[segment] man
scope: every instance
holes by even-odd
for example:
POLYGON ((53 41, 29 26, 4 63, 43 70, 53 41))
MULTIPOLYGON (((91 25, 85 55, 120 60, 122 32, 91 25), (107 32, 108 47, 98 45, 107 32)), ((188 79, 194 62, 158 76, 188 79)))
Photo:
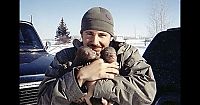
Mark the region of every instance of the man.
MULTIPOLYGON (((141 56, 136 48, 123 42, 119 42, 112 40, 114 35, 113 30, 114 24, 113 19, 110 12, 106 9, 101 7, 93 7, 87 11, 84 15, 82 19, 80 32, 82 39, 82 45, 90 47, 93 50, 98 54, 105 48, 109 46, 114 47, 117 52, 117 62, 109 63, 104 62, 101 58, 94 61, 88 65, 83 67, 74 67, 72 63, 76 56, 77 47, 68 48, 64 49, 57 53, 49 68, 45 74, 45 78, 41 84, 39 88, 38 103, 40 105, 64 105, 75 104, 79 103, 81 99, 84 99, 87 88, 91 91, 89 98, 94 99, 100 99, 101 103, 105 105, 111 102, 115 105, 149 105, 152 103, 156 93, 156 84, 152 70, 150 65, 146 63, 145 59, 141 57, 141 56)), ((88 104, 92 104, 87 100, 81 100, 86 102, 88 104)))

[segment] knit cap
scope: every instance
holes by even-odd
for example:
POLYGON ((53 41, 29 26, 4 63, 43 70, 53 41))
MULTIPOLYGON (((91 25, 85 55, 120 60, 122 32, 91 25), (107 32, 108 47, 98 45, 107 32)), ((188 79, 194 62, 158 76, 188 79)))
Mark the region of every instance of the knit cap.
POLYGON ((92 29, 102 31, 108 32, 110 34, 112 35, 110 36, 114 36, 113 30, 114 24, 113 19, 111 14, 107 9, 100 7, 94 7, 90 9, 84 14, 84 15, 81 22, 81 31, 80 31, 81 33, 86 30, 92 29))

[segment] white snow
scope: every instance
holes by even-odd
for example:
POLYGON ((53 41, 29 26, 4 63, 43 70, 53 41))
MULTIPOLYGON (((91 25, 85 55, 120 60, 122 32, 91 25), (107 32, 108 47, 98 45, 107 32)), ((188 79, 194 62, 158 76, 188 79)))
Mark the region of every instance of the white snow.
MULTIPOLYGON (((144 40, 139 39, 135 40, 137 39, 131 39, 129 40, 125 40, 125 42, 134 46, 137 48, 138 48, 140 54, 143 55, 143 54, 145 50, 149 44, 151 42, 146 42, 146 44, 145 44, 144 40)), ((72 47, 73 47, 73 44, 71 43, 58 45, 53 44, 56 42, 52 41, 48 41, 52 44, 51 45, 47 50, 50 54, 54 55, 59 51, 65 48, 72 47)), ((45 46, 45 42, 47 41, 42 41, 45 46)))

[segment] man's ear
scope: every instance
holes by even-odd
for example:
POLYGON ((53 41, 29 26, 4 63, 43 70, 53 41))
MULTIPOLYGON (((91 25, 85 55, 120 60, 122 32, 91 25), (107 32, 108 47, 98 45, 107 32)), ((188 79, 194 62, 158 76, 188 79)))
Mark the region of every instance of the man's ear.
POLYGON ((80 31, 81 38, 83 38, 83 33, 84 32, 80 31))
POLYGON ((113 39, 113 36, 111 36, 110 41, 114 40, 113 39))

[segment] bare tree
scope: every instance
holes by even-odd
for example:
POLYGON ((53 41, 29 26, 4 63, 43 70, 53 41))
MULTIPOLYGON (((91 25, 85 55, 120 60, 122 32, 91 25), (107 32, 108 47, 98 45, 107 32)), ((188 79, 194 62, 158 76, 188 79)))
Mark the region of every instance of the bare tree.
POLYGON ((153 4, 154 3, 151 10, 150 16, 149 20, 150 18, 150 23, 148 27, 149 32, 149 36, 152 37, 154 37, 157 33, 167 29, 168 27, 169 29, 170 21, 167 13, 168 5, 167 7, 167 3, 166 1, 168 0, 152 0, 153 4))

